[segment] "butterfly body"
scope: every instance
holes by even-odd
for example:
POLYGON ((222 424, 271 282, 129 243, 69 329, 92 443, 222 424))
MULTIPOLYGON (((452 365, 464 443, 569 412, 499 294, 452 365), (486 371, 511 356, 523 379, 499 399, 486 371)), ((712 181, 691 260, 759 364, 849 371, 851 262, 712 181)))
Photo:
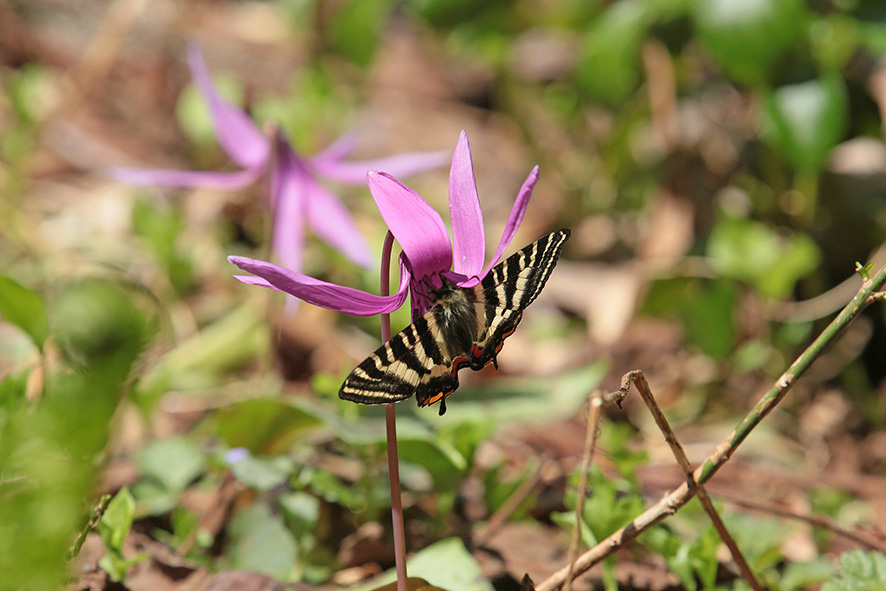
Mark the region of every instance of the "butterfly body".
POLYGON ((477 371, 491 363, 497 368, 496 358, 506 338, 512 334, 521 320, 523 310, 537 297, 557 262, 562 246, 570 234, 568 230, 559 230, 543 237, 492 268, 480 283, 474 287, 461 288, 444 279, 441 286, 431 292, 435 302, 427 312, 380 347, 355 368, 342 385, 339 395, 343 399, 365 404, 396 403, 415 394, 419 407, 441 401, 440 415, 445 411, 445 398, 459 387, 457 372, 465 366, 477 371))

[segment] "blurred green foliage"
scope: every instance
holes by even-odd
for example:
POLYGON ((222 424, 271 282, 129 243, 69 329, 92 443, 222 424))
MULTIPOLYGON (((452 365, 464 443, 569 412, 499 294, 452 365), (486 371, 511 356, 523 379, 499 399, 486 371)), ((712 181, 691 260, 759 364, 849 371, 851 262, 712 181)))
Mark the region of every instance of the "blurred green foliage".
POLYGON ((98 530, 107 552, 99 561, 98 565, 107 572, 112 580, 117 582, 124 581, 128 568, 147 558, 149 554, 143 553, 130 558, 124 558, 123 553, 126 538, 134 521, 135 513, 135 502, 129 490, 124 486, 115 496, 108 506, 100 520, 98 530))
MULTIPOLYGON (((885 236, 886 200, 821 188, 838 176, 827 167, 835 147, 848 139, 883 138, 880 114, 865 90, 870 63, 886 54, 886 13, 877 0, 843 0, 826 4, 791 0, 560 0, 543 3, 500 0, 354 0, 330 4, 284 0, 273 3, 299 37, 310 39, 307 61, 275 92, 246 93, 243 80, 212 70, 224 95, 248 106, 258 121, 278 123, 307 152, 324 147, 357 117, 378 55, 391 31, 407 22, 450 64, 468 64, 483 74, 479 85, 452 84, 454 99, 486 110, 517 128, 546 179, 553 179, 564 195, 557 221, 577 229, 596 216, 610 220, 614 238, 597 252, 575 239, 568 256, 620 263, 637 255, 644 219, 664 191, 676 194, 694 209, 692 241, 684 254, 699 266, 676 264, 648 284, 639 313, 678 322, 687 348, 715 362, 717 371, 690 396, 718 393, 731 373, 778 374, 815 329, 814 321, 762 315, 754 333, 745 324, 746 307, 770 309, 791 298, 811 298, 846 276, 885 236), (658 76, 672 79, 676 114, 687 134, 669 147, 654 137, 660 121, 651 91, 658 76), (553 66, 534 62, 550 50, 559 56, 553 66), (537 39, 563 44, 562 56, 537 39), (833 243, 846 247, 846 256, 834 254, 833 243), (853 231, 864 222, 875 231, 853 231)), ((208 236, 195 237, 186 209, 141 192, 130 208, 133 265, 154 281, 137 285, 128 269, 70 264, 79 254, 45 247, 24 203, 32 198, 34 162, 60 75, 44 63, 0 70, 4 131, 0 136, 0 262, 0 319, 14 329, 2 352, 16 363, 0 380, 0 589, 57 590, 68 575, 66 555, 90 513, 115 420, 131 400, 146 425, 169 394, 191 401, 207 394, 215 401, 187 434, 147 441, 131 454, 140 476, 117 493, 97 528, 107 551, 100 565, 118 581, 137 560, 123 543, 134 522, 150 523, 154 536, 180 549, 194 537, 187 557, 215 568, 253 570, 282 580, 326 582, 339 567, 335 551, 343 530, 388 517, 381 413, 336 400, 342 375, 315 372, 304 386, 312 396, 289 397, 271 359, 280 349, 263 298, 219 272, 225 253, 258 255, 270 224, 225 213, 208 236), (231 477, 251 492, 222 534, 223 549, 181 501, 189 491, 216 488, 231 477)), ((539 469, 532 460, 515 472, 503 460, 484 465, 477 450, 505 425, 543 423, 575 416, 609 367, 602 361, 549 379, 503 379, 461 388, 443 418, 401 407, 400 447, 409 508, 430 540, 450 536, 464 479, 479 475, 487 510, 494 513, 539 469)), ((609 422, 600 437, 611 471, 594 468, 581 525, 582 541, 591 545, 630 521, 647 505, 635 473, 648 459, 632 447, 633 429, 609 422)), ((642 547, 661 556, 686 589, 715 588, 719 539, 694 504, 641 537, 642 547)), ((833 572, 825 561, 785 564, 781 549, 787 529, 779 522, 730 514, 726 523, 771 588, 787 591, 821 583, 833 572)), ((458 539, 443 539, 417 553, 410 570, 443 589, 489 591, 473 558, 458 539)), ((198 167, 216 167, 221 161, 206 108, 191 85, 176 102, 178 124, 190 141, 185 153, 198 167)), ((850 552, 824 591, 858 588, 885 570, 881 555, 850 552)), ((317 275, 374 291, 377 277, 344 267, 319 247, 306 254, 317 275)), ((814 510, 851 523, 865 522, 866 507, 831 490, 812 494, 814 510)), ((562 510, 542 516, 572 530, 578 477, 572 474, 562 510)), ((510 518, 532 520, 536 498, 530 494, 510 518)), ((681 411, 696 417, 704 403, 685 402, 681 411)), ((861 399, 873 389, 864 379, 854 379, 861 399)), ((375 320, 357 320, 352 329, 374 327, 375 320)), ((611 589, 615 578, 609 562, 604 579, 611 589)), ((405 310, 394 317, 395 326, 408 322, 405 310)), ((830 536, 816 532, 822 552, 830 536)))
MULTIPOLYGON (((24 404, 27 382, 9 376, 3 382, 4 412, 0 414, 0 569, 3 573, 2 589, 58 590, 66 574, 66 556, 80 525, 91 512, 89 500, 94 494, 97 468, 111 429, 111 419, 127 387, 134 364, 153 333, 143 307, 126 287, 115 282, 89 279, 66 285, 57 293, 48 307, 51 334, 60 344, 70 364, 45 376, 45 385, 36 400, 24 404)), ((115 545, 125 524, 125 500, 115 502, 107 526, 116 529, 115 545)), ((21 287, 15 291, 33 305, 34 293, 21 287)), ((121 563, 115 562, 117 575, 122 574, 121 563)))
POLYGON ((830 591, 871 590, 883 588, 886 584, 886 556, 875 552, 867 552, 859 550, 852 550, 841 555, 839 567, 834 580, 826 583, 821 587, 822 591, 830 591))

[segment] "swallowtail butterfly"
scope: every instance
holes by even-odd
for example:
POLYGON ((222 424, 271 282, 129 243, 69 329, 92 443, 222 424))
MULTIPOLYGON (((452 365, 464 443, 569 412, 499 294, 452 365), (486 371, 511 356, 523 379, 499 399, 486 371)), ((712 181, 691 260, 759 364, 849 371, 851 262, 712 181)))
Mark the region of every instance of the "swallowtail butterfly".
POLYGON ((375 351, 354 369, 342 385, 339 395, 342 399, 364 404, 379 404, 396 402, 415 395, 420 408, 440 401, 440 415, 445 412, 445 400, 459 385, 457 372, 465 366, 477 371, 491 363, 497 368, 496 358, 506 338, 512 334, 521 320, 524 309, 535 300, 548 279, 570 234, 569 229, 561 229, 545 236, 493 267, 480 284, 470 288, 461 288, 444 279, 441 287, 431 293, 434 303, 426 313, 375 351))

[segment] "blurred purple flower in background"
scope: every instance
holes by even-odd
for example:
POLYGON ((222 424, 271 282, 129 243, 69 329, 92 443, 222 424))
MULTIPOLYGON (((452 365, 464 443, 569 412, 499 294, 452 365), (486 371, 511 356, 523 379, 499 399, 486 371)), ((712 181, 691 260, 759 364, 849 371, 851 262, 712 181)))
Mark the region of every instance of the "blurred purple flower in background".
POLYGON ((449 204, 452 226, 452 243, 442 218, 419 194, 387 173, 372 171, 366 176, 370 191, 384 220, 403 250, 400 258, 401 280, 397 292, 389 296, 380 296, 318 280, 279 265, 239 256, 228 257, 231 263, 256 276, 235 276, 242 282, 279 290, 318 306, 357 316, 365 316, 395 311, 405 300, 407 293, 411 292, 413 317, 424 313, 431 306, 429 291, 440 286, 445 279, 461 287, 475 286, 502 257, 523 218, 533 188, 538 178, 538 166, 534 167, 520 189, 507 221, 499 244, 491 261, 484 268, 485 252, 485 233, 467 134, 462 130, 452 160, 449 185, 449 204))
POLYGON ((235 447, 225 451, 223 458, 226 464, 233 465, 247 459, 251 456, 250 451, 244 447, 235 447))
POLYGON ((317 235, 356 264, 365 267, 373 266, 367 247, 351 216, 339 199, 319 182, 320 178, 346 184, 363 184, 367 170, 383 169, 399 175, 408 175, 442 166, 447 158, 446 152, 413 152, 374 160, 344 161, 357 146, 354 137, 347 134, 313 157, 300 156, 292 148, 288 140, 278 131, 266 136, 244 111, 224 99, 214 86, 202 53, 196 44, 189 44, 188 61, 194 82, 209 108, 216 137, 222 149, 242 170, 230 172, 164 170, 117 168, 111 174, 122 182, 139 185, 157 185, 237 190, 253 184, 266 174, 270 174, 270 205, 273 216, 273 252, 281 263, 291 270, 301 270, 305 226, 309 226, 317 235))

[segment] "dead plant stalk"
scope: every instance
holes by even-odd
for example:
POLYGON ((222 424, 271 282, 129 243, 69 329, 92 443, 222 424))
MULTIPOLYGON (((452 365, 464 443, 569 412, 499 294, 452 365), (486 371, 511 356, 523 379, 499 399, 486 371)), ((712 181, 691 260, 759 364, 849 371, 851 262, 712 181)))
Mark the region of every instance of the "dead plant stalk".
POLYGON ((536 591, 553 591, 562 587, 567 578, 575 578, 634 539, 644 531, 677 511, 697 493, 699 486, 707 483, 729 459, 754 428, 768 415, 787 394, 795 382, 822 353, 865 308, 876 301, 882 301, 885 297, 879 292, 886 283, 886 266, 872 277, 864 279, 862 286, 850 302, 799 357, 795 360, 757 404, 741 421, 732 432, 698 468, 679 487, 635 518, 632 522, 614 533, 586 552, 575 561, 574 566, 570 563, 536 586, 536 591))

